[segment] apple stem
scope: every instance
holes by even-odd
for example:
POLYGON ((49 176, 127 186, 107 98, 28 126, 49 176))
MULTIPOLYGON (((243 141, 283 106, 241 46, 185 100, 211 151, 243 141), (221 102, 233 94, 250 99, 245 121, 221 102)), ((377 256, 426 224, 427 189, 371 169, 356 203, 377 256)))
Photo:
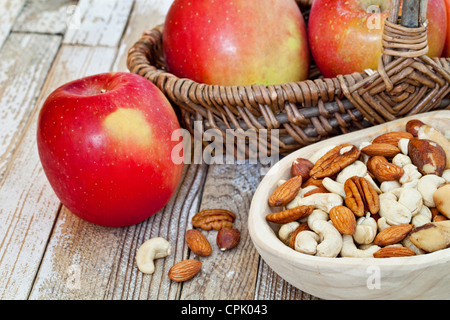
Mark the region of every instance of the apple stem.
POLYGON ((105 89, 101 89, 100 93, 104 93, 108 91, 105 89))

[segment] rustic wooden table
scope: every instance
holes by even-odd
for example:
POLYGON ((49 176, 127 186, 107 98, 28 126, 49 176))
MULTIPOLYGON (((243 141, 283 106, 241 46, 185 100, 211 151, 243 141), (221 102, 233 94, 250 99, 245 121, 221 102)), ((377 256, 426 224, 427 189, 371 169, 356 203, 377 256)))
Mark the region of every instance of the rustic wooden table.
MULTIPOLYGON (((268 300, 316 299, 291 286, 271 270, 260 257, 250 239, 247 227, 247 215, 253 194, 261 178, 259 165, 208 165, 200 164, 186 165, 181 185, 170 203, 160 212, 142 223, 127 228, 105 228, 85 222, 69 212, 56 197, 45 176, 38 157, 35 134, 38 114, 44 100, 58 86, 84 76, 110 71, 127 71, 126 64, 127 50, 140 36, 143 31, 161 23, 172 1, 166 0, 0 0, 0 157, 0 300, 23 299, 158 300, 229 300, 233 299, 268 300), (210 257, 200 258, 191 253, 184 242, 184 232, 191 227, 191 217, 200 210, 207 208, 226 208, 238 214, 235 226, 241 230, 242 240, 237 248, 227 252, 214 251, 210 257), (136 251, 145 240, 158 236, 168 239, 173 247, 173 252, 168 258, 156 260, 156 272, 152 275, 146 275, 139 272, 135 262, 136 251), (167 276, 168 270, 175 263, 191 256, 203 262, 202 272, 193 279, 182 284, 173 282, 167 276)), ((216 232, 207 232, 208 238, 215 245, 216 232)))

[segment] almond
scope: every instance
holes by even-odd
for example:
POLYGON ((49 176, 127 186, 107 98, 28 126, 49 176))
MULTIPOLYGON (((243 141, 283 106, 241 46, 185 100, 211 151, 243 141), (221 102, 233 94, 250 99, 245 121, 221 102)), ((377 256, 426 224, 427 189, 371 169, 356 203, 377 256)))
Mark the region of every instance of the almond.
POLYGON ((414 137, 411 133, 403 131, 396 131, 394 132, 389 132, 382 134, 375 138, 372 142, 373 144, 382 143, 390 144, 398 147, 398 143, 400 139, 411 139, 414 137))
POLYGON ((280 212, 276 212, 269 214, 266 216, 266 220, 270 222, 281 224, 287 223, 304 218, 310 215, 314 209, 314 205, 301 205, 303 206, 298 206, 294 208, 286 210, 280 212))
POLYGON ((376 258, 386 258, 397 257, 414 256, 415 252, 411 249, 406 247, 392 246, 388 246, 380 249, 372 255, 376 258))
POLYGON ((373 143, 361 149, 361 152, 367 155, 372 156, 383 156, 388 158, 392 158, 396 155, 402 151, 395 145, 393 145, 389 143, 373 143))
POLYGON ((391 181, 400 179, 404 173, 404 169, 394 164, 389 162, 384 156, 372 156, 367 162, 367 167, 369 172, 381 183, 385 181, 391 181))
POLYGON ((330 219, 333 223, 337 230, 342 234, 352 235, 355 231, 356 227, 356 219, 354 213, 348 208, 344 206, 335 206, 330 210, 329 215, 330 219))
POLYGON ((168 273, 168 277, 172 280, 176 282, 183 282, 188 280, 194 277, 200 271, 202 266, 202 262, 197 260, 192 259, 188 259, 179 262, 172 266, 168 273))
POLYGON ((218 233, 216 238, 216 242, 220 250, 223 251, 229 250, 235 247, 239 244, 240 240, 240 232, 238 229, 234 228, 222 228, 218 233))
POLYGON ((186 231, 185 238, 186 243, 193 253, 194 253, 201 257, 208 256, 212 253, 212 248, 207 238, 200 231, 193 229, 191 229, 186 231))
POLYGON ((284 206, 294 199, 297 195, 301 187, 303 179, 301 175, 297 176, 291 178, 285 182, 274 191, 269 198, 268 202, 270 206, 284 206))
POLYGON ((387 228, 378 233, 374 240, 374 243, 379 246, 386 246, 398 243, 398 242, 402 241, 413 228, 413 224, 401 224, 399 225, 395 225, 387 228))

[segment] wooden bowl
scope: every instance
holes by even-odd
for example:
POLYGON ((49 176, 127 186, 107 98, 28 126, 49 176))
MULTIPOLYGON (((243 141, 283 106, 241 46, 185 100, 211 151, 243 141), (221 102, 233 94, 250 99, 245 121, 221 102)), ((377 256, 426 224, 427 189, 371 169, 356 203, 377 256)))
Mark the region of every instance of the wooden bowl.
POLYGON ((450 299, 450 293, 450 248, 432 253, 408 257, 384 258, 325 258, 303 254, 290 248, 280 241, 277 236, 279 226, 267 223, 265 216, 273 210, 268 206, 267 201, 270 195, 276 187, 278 181, 290 177, 290 165, 296 158, 301 157, 309 158, 315 151, 331 144, 352 143, 356 145, 364 141, 369 141, 383 133, 393 131, 404 131, 406 121, 413 119, 418 119, 443 131, 450 129, 450 111, 441 110, 422 114, 397 120, 352 133, 329 139, 300 149, 285 157, 272 167, 259 185, 253 197, 249 214, 248 225, 251 238, 257 250, 266 263, 280 276, 294 286, 305 292, 324 299, 450 299))

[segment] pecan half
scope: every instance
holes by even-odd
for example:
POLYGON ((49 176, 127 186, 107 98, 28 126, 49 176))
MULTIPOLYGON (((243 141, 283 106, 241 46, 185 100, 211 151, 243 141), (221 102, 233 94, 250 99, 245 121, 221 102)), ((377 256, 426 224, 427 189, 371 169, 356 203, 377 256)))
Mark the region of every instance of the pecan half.
POLYGON ((302 223, 293 231, 289 240, 289 245, 293 250, 295 247, 295 239, 300 232, 310 230, 309 226, 307 221, 306 221, 302 223))
POLYGON ((348 208, 351 209, 356 216, 360 217, 364 216, 365 212, 370 212, 371 214, 375 214, 379 212, 380 206, 379 197, 376 191, 365 178, 356 176, 354 176, 346 180, 344 184, 344 188, 346 196, 345 199, 345 203, 348 208))
POLYGON ((265 220, 275 223, 282 224, 287 223, 304 218, 310 215, 314 209, 314 205, 303 205, 297 207, 279 212, 275 212, 267 215, 265 220))
POLYGON ((199 212, 192 218, 192 223, 194 227, 199 228, 206 230, 210 230, 212 229, 219 230, 225 227, 232 227, 234 222, 237 216, 232 212, 228 210, 222 209, 207 209, 199 212))
POLYGON ((337 173, 341 170, 357 160, 360 155, 360 150, 355 146, 351 144, 341 144, 330 150, 317 161, 312 169, 311 168, 310 175, 311 177, 317 179, 328 177, 333 175, 337 173))

